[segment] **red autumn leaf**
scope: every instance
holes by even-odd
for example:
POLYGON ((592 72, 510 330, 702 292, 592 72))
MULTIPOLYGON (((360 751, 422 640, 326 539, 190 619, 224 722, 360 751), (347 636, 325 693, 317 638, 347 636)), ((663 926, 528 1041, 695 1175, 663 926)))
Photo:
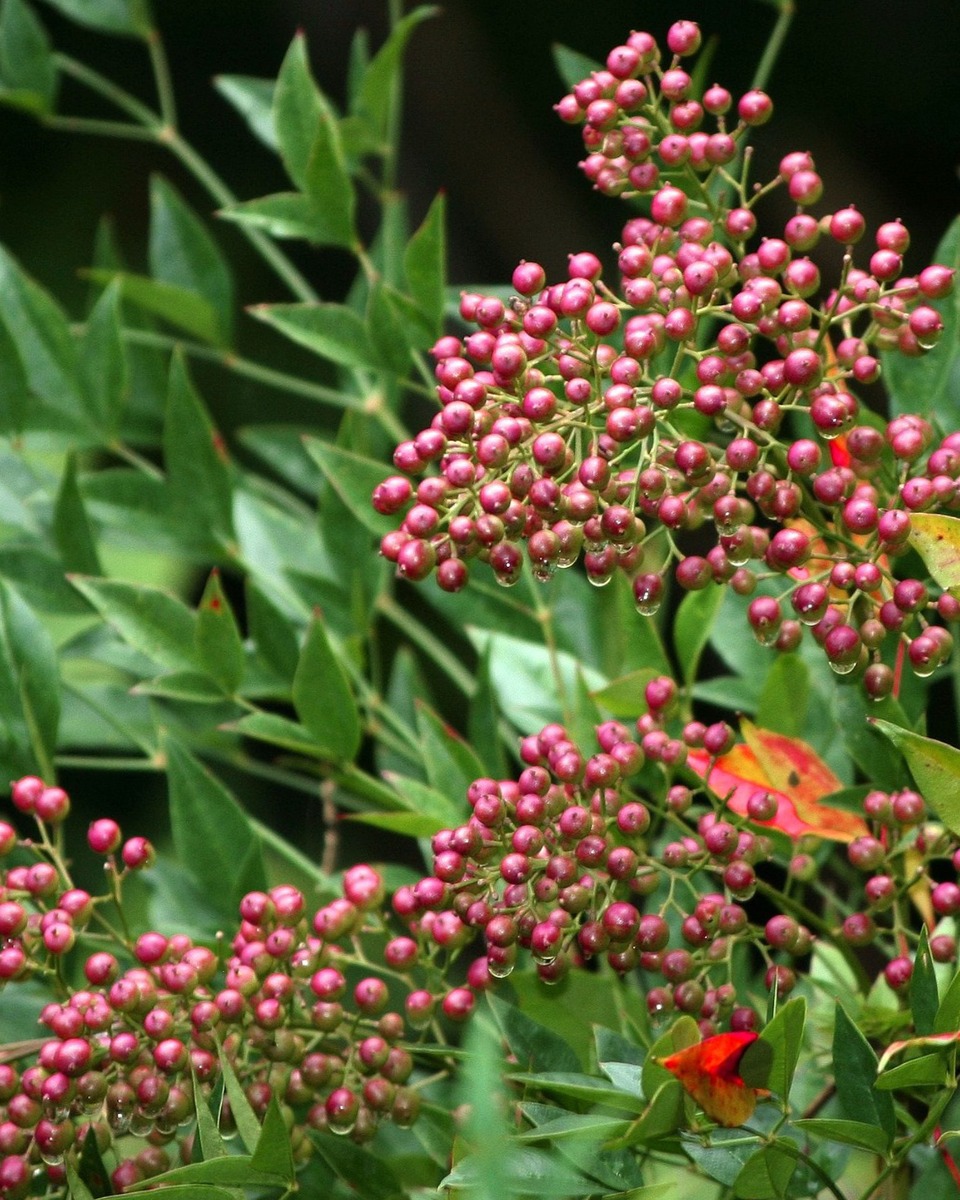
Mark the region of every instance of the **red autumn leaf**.
POLYGON ((729 753, 718 758, 710 770, 710 757, 705 751, 692 751, 688 757, 688 764, 718 796, 725 797, 729 808, 739 816, 748 816, 748 800, 758 789, 770 793, 777 802, 774 818, 756 824, 775 828, 795 839, 811 834, 825 839, 848 842, 869 832, 865 822, 858 815, 821 803, 823 797, 841 789, 843 785, 808 744, 801 740, 760 728, 743 718, 740 727, 747 744, 735 746, 729 753))
POLYGON ((753 1114, 758 1096, 767 1094, 765 1090, 747 1084, 740 1075, 740 1065, 745 1051, 759 1038, 755 1032, 730 1032, 716 1035, 658 1061, 664 1068, 672 1073, 706 1113, 721 1125, 728 1127, 743 1125, 753 1114))

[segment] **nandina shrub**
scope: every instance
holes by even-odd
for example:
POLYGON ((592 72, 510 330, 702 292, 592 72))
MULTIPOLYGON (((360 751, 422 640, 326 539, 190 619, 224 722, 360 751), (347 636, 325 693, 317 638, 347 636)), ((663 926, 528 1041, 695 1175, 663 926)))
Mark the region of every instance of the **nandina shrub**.
POLYGON ((956 675, 951 629, 960 615, 954 226, 931 264, 911 261, 908 230, 895 216, 872 230, 853 203, 834 204, 809 152, 784 145, 774 177, 755 180, 749 139, 776 133, 765 78, 738 96, 706 79, 696 23, 628 33, 600 65, 560 52, 566 87, 556 114, 583 136, 582 172, 597 193, 625 205, 617 246, 574 251, 560 277, 522 258, 506 287, 446 288, 443 196, 411 227, 394 189, 398 79, 405 43, 429 9, 398 17, 375 53, 358 36, 342 110, 318 87, 300 34, 272 80, 221 76, 217 88, 283 164, 289 190, 236 198, 181 134, 164 49, 145 2, 54 1, 64 15, 144 49, 157 94, 151 105, 53 47, 25 0, 4 0, 0 21, 2 96, 51 126, 146 141, 169 152, 287 288, 288 298, 246 312, 318 358, 319 380, 247 352, 249 321, 235 330, 234 279, 215 230, 165 178, 152 179, 147 272, 124 265, 106 233, 92 252, 90 307, 77 323, 3 250, 0 416, 5 496, 0 547, 1 757, 10 797, 0 830, 0 1196, 96 1196, 160 1186, 215 1200, 227 1189, 391 1197, 439 1188, 471 1196, 673 1195, 696 1182, 704 1197, 870 1196, 955 1188, 960 820, 955 706, 930 689, 956 675), (194 377, 231 398, 236 379, 323 405, 339 422, 216 430, 194 377), (335 249, 357 262, 348 295, 322 294, 287 253, 287 238, 335 249), (109 771, 164 780, 166 815, 103 799, 109 771), (116 110, 109 120, 56 107, 59 81, 80 84, 116 110), (321 813, 325 836, 315 852, 282 818, 321 813), (131 546, 160 559, 165 587, 129 568, 131 546))

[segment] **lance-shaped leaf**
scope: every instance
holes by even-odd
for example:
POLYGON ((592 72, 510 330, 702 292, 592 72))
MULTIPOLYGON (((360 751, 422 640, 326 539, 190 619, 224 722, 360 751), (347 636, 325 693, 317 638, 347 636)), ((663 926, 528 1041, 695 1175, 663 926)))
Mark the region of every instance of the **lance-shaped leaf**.
POLYGON ((246 891, 264 888, 266 879, 259 841, 244 810, 223 784, 207 771, 187 749, 171 738, 165 744, 168 777, 171 827, 178 860, 185 865, 220 913, 230 916, 246 891))
POLYGON ((57 84, 57 72, 49 40, 43 27, 23 0, 4 0, 0 15, 0 97, 5 103, 36 113, 48 113, 53 107, 57 84))
POLYGON ((378 357, 370 340, 365 323, 357 313, 344 305, 332 303, 258 304, 248 309, 250 315, 271 325, 287 337, 324 358, 343 366, 367 368, 377 364, 378 357))
POLYGON ((440 192, 435 198, 422 223, 411 237, 404 255, 404 271, 411 296, 438 334, 444 310, 445 296, 446 246, 445 237, 445 196, 440 192))
POLYGON ((60 716, 60 695, 56 656, 51 639, 30 608, 12 587, 0 580, 0 786, 5 786, 20 773, 37 772, 49 780, 55 779, 53 762, 60 716))
POLYGON ((200 398, 192 386, 181 355, 176 354, 171 358, 166 419, 164 429, 164 452, 172 516, 202 545, 221 547, 232 538, 232 479, 222 438, 213 425, 200 398))
POLYGON ((795 839, 808 834, 835 841, 848 842, 869 832, 864 820, 855 814, 823 803, 822 798, 842 789, 841 782, 809 745, 801 740, 760 728, 743 718, 740 729, 747 741, 715 760, 711 769, 709 755, 703 751, 693 751, 688 757, 688 764, 738 815, 748 816, 748 802, 754 793, 765 790, 776 799, 777 808, 773 819, 755 823, 778 829, 795 839))
POLYGON ((219 248, 204 224, 169 183, 159 175, 151 179, 149 253, 150 271, 154 279, 199 295, 210 305, 216 316, 217 340, 222 343, 229 343, 233 316, 233 283, 229 268, 219 248))
POLYGON ((243 679, 245 661, 242 639, 232 610, 221 584, 219 572, 215 569, 210 575, 198 608, 196 630, 196 643, 199 659, 204 669, 228 695, 235 693, 243 679))
POLYGON ((334 651, 320 615, 314 614, 299 659, 293 681, 293 702, 300 720, 317 741, 337 761, 351 761, 359 748, 362 733, 359 715, 346 672, 334 651))
POLYGON ((368 124, 375 139, 381 143, 387 136, 387 127, 393 95, 398 77, 403 51, 409 37, 416 25, 436 14, 440 10, 435 6, 420 6, 409 13, 394 26, 389 37, 366 67, 352 96, 351 110, 368 124))
POLYGON ((46 0, 50 5, 81 25, 106 33, 125 36, 146 37, 152 32, 152 20, 148 0, 46 0))
POLYGON ((170 593, 153 587, 115 580, 70 576, 70 582, 126 642, 159 666, 172 671, 190 671, 199 669, 195 646, 196 615, 181 601, 170 593))
POLYGON ((744 1124, 753 1114, 758 1096, 766 1094, 765 1090, 746 1081, 742 1073, 745 1053, 759 1040, 755 1032, 730 1032, 716 1035, 659 1060, 661 1066, 672 1073, 706 1113, 721 1125, 735 1127, 744 1124))
POLYGON ((960 834, 960 749, 934 739, 926 737, 883 720, 875 719, 871 723, 901 751, 915 781, 927 802, 953 834, 960 834))
POLYGON ((249 76, 223 74, 215 77, 213 82, 216 89, 244 118, 251 132, 270 150, 279 151, 279 146, 273 120, 273 108, 275 80, 249 76))
POLYGON ((919 555, 936 582, 944 589, 960 588, 960 518, 935 513, 911 513, 908 540, 919 555))

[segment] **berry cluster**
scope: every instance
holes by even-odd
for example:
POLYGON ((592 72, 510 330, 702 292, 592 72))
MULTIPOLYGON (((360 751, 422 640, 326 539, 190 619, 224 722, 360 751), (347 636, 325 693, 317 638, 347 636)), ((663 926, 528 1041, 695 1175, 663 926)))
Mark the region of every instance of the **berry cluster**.
POLYGON ((866 234, 864 218, 853 206, 814 216, 823 188, 809 153, 789 152, 768 184, 750 186, 746 133, 771 115, 770 99, 758 91, 741 96, 729 130, 730 93, 715 85, 698 98, 681 60, 699 47, 699 30, 680 21, 667 34, 671 56, 663 60, 651 35, 636 32, 556 106, 563 120, 581 125, 588 154, 582 168, 602 193, 644 200, 649 212, 624 224, 613 279, 593 252, 572 254, 564 278, 550 282, 540 264, 522 261, 513 274, 510 304, 493 295, 462 294, 459 315, 475 331, 442 337, 433 348, 440 410, 427 427, 395 448, 393 474, 374 489, 373 506, 381 514, 401 514, 400 526, 382 538, 381 551, 407 580, 433 575, 445 591, 464 587, 472 560, 485 561, 503 586, 518 581, 526 557, 537 580, 582 560, 588 580, 601 587, 619 570, 630 576, 638 611, 652 615, 663 601, 671 568, 678 587, 693 591, 717 582, 747 597, 763 584, 749 611, 750 624, 762 643, 793 650, 808 625, 837 673, 864 672, 868 693, 879 698, 892 690, 894 644, 919 674, 929 674, 947 655, 952 639, 936 618, 954 621, 960 604, 923 579, 897 580, 894 562, 907 552, 911 513, 955 510, 959 505, 960 435, 937 440, 929 421, 909 415, 884 423, 864 409, 854 393, 880 378, 880 350, 918 356, 935 346, 944 324, 934 304, 952 291, 954 271, 935 264, 910 277, 903 268, 910 235, 898 220, 879 226, 866 265, 854 267, 854 247, 866 234), (773 188, 785 188, 797 209, 777 235, 757 239, 756 203, 773 188), (839 280, 825 289, 812 254, 820 241, 843 252, 839 280), (689 551, 691 531, 713 526, 713 546, 689 551), (709 116, 716 131, 699 129, 709 116))
MULTIPOLYGON (((810 955, 816 936, 830 936, 855 960, 857 949, 870 945, 870 956, 856 970, 876 972, 878 958, 892 987, 902 992, 912 971, 912 946, 904 942, 905 908, 920 901, 939 918, 960 912, 960 853, 956 840, 926 820, 925 804, 917 792, 869 792, 863 803, 862 835, 849 836, 846 865, 829 855, 829 844, 812 837, 801 847, 780 830, 777 795, 754 785, 741 815, 685 766, 690 755, 715 764, 737 740, 730 726, 681 719, 679 688, 668 677, 656 677, 646 687, 647 710, 632 729, 612 720, 596 728, 598 751, 588 755, 556 724, 522 740, 521 756, 526 766, 515 780, 476 779, 467 791, 472 813, 464 824, 434 836, 432 874, 394 893, 393 908, 415 936, 460 949, 479 934, 486 952, 470 964, 457 1004, 509 975, 527 952, 543 982, 556 983, 572 969, 603 961, 619 975, 641 969, 651 1017, 678 1011, 695 1016, 705 1037, 723 1028, 746 1030, 756 1027, 763 995, 741 983, 756 967, 765 987, 786 995, 797 983, 796 961, 810 955), (833 902, 816 887, 818 868, 838 871, 833 902)), ((929 945, 937 961, 955 961, 958 947, 951 933, 937 930, 929 945)), ((407 1004, 420 1005, 420 993, 412 993, 407 1004)))
MULTIPOLYGON (((522 740, 523 768, 516 779, 477 778, 467 791, 470 814, 461 826, 434 835, 431 873, 387 896, 382 875, 365 863, 344 871, 341 894, 310 915, 304 894, 288 884, 244 895, 233 939, 199 946, 183 933, 128 932, 122 903, 123 881, 155 859, 149 841, 129 838, 107 817, 90 824, 87 845, 104 858, 108 892, 94 897, 71 882, 62 846, 69 796, 31 776, 13 784, 13 807, 36 822, 37 838, 24 837, 10 821, 0 824, 0 986, 43 979, 54 997, 38 1014, 43 1035, 0 1056, 0 1197, 19 1200, 39 1181, 62 1183, 66 1164, 92 1132, 118 1192, 190 1159, 195 1103, 219 1084, 226 1061, 259 1118, 275 1096, 284 1108, 297 1161, 310 1157, 313 1133, 326 1130, 366 1142, 384 1119, 409 1126, 421 1109, 412 1036, 443 1045, 441 1018, 460 1023, 471 1015, 478 995, 507 977, 525 954, 548 985, 600 961, 620 975, 640 969, 652 1018, 683 1012, 696 1017, 705 1036, 757 1027, 764 987, 786 995, 797 983, 796 961, 810 954, 817 936, 830 935, 862 972, 878 966, 894 992, 908 992, 915 946, 906 940, 905 906, 922 901, 936 918, 960 914, 960 847, 938 826, 927 824, 924 802, 916 792, 868 792, 863 803, 863 833, 849 842, 845 864, 821 856, 822 842, 799 847, 779 832, 777 796, 757 788, 740 813, 689 769, 695 755, 721 764, 737 740, 730 726, 684 719, 678 685, 660 676, 645 687, 646 710, 633 729, 613 720, 597 727, 598 750, 588 755, 556 724, 522 740), (832 902, 811 881, 827 862, 839 874, 832 902)), ((928 944, 938 962, 957 959, 953 934, 937 929, 928 944)), ((230 1133, 233 1115, 225 1099, 220 1124, 230 1133)))
MULTIPOLYGON (((116 1159, 110 1175, 115 1192, 159 1173, 176 1161, 189 1160, 197 1081, 205 1098, 221 1078, 221 1055, 229 1063, 260 1119, 274 1095, 288 1114, 295 1159, 310 1157, 309 1131, 323 1129, 369 1140, 381 1118, 408 1126, 419 1113, 419 1094, 408 1084, 415 1063, 401 1042, 408 1030, 402 1014, 390 1010, 389 967, 368 965, 359 939, 367 924, 379 933, 383 883, 366 865, 345 871, 342 897, 309 916, 303 893, 286 884, 243 897, 237 933, 226 947, 197 945, 185 934, 127 933, 122 902, 124 879, 153 862, 154 850, 144 838, 124 839, 113 819, 94 820, 86 835, 90 849, 104 857, 109 890, 96 898, 71 884, 59 843, 70 800, 63 790, 26 776, 11 789, 14 808, 36 820, 39 838, 23 838, 12 823, 0 821, 0 859, 17 860, 0 871, 0 986, 42 979, 55 998, 38 1013, 44 1036, 0 1055, 0 1196, 12 1200, 26 1195, 36 1174, 61 1184, 66 1155, 77 1152, 91 1129, 105 1160, 116 1159), (131 1154, 129 1136, 141 1139, 131 1154)), ((231 1130, 230 1104, 224 1100, 220 1123, 231 1130)))

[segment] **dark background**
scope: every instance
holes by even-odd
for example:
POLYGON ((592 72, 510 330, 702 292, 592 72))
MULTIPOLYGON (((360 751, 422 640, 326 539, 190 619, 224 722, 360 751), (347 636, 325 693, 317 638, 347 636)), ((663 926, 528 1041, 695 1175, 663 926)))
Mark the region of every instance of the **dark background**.
MULTIPOLYGON (((570 250, 606 248, 617 236, 622 206, 594 194, 574 166, 582 152, 578 131, 561 126, 551 109, 563 90, 553 66, 550 44, 561 42, 600 59, 633 28, 647 28, 662 42, 671 20, 693 18, 716 43, 710 75, 736 92, 746 89, 777 14, 765 0, 575 3, 571 0, 448 0, 439 15, 415 31, 408 57, 402 179, 417 221, 437 188, 446 188, 450 209, 451 280, 456 283, 505 281, 518 258, 540 259, 553 272, 561 269, 570 250)), ((756 138, 760 160, 770 171, 787 149, 812 150, 827 187, 820 211, 855 202, 872 225, 899 216, 910 226, 914 240, 908 266, 922 267, 960 202, 956 173, 960 124, 960 7, 951 0, 919 0, 909 5, 883 0, 798 0, 796 17, 769 86, 777 107, 773 120, 756 138)), ((183 129, 243 199, 285 186, 277 161, 248 135, 242 121, 209 85, 215 72, 274 76, 295 29, 305 29, 317 78, 332 97, 341 99, 349 42, 357 26, 366 26, 376 47, 386 31, 385 0, 162 0, 154 5, 178 90, 183 129)), ((38 277, 76 310, 86 292, 75 272, 88 262, 96 223, 103 212, 114 216, 133 267, 142 267, 148 171, 163 170, 201 207, 211 207, 171 159, 155 148, 45 131, 26 115, 0 110, 0 237, 38 277)), ((149 68, 140 44, 83 31, 40 2, 37 9, 58 47, 93 64, 152 102, 149 68)), ((221 244, 238 255, 245 301, 287 298, 249 253, 236 231, 220 226, 221 244)), ((298 262, 326 296, 341 289, 349 265, 330 253, 298 251, 298 262)), ((73 85, 64 86, 60 111, 104 113, 73 85)))

